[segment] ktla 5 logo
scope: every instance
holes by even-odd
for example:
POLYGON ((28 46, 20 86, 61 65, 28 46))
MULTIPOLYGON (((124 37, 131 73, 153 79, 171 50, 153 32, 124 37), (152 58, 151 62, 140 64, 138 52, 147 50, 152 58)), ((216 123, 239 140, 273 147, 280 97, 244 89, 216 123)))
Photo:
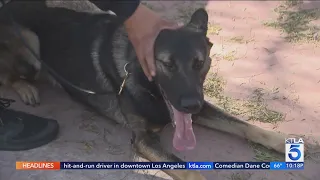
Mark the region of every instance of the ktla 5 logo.
POLYGON ((304 162, 304 142, 302 138, 289 138, 284 142, 286 142, 285 149, 285 161, 288 162, 304 162))

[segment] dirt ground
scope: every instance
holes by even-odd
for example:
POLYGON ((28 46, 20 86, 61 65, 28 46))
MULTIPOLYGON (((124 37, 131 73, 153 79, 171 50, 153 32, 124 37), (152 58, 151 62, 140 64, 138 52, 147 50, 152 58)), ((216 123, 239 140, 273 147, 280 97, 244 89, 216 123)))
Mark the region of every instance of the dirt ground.
MULTIPOLYGON (((312 1, 305 1, 301 3, 294 1, 206 1, 166 1, 160 2, 150 0, 147 4, 154 10, 176 21, 186 21, 194 10, 201 6, 208 10, 210 22, 208 36, 214 44, 211 54, 213 61, 211 73, 206 82, 205 92, 215 103, 228 112, 266 129, 300 135, 316 144, 320 139, 320 62, 319 39, 318 35, 320 26, 320 11, 320 2, 312 1)), ((41 93, 41 106, 35 108, 26 106, 19 101, 11 105, 15 109, 26 111, 41 116, 57 119, 61 127, 61 131, 57 140, 45 146, 32 150, 21 152, 0 152, 0 179, 7 180, 27 179, 42 180, 67 179, 90 180, 150 180, 164 180, 171 179, 161 171, 49 171, 15 171, 15 161, 30 160, 49 161, 122 161, 143 160, 133 153, 130 146, 130 131, 90 112, 86 108, 70 99, 67 94, 60 89, 54 89, 46 85, 39 85, 41 93)), ((162 144, 177 155, 187 161, 262 161, 283 160, 282 156, 239 138, 226 134, 195 126, 195 132, 198 142, 197 148, 187 152, 175 152, 172 147, 172 127, 168 126, 162 133, 162 144)), ((276 179, 291 180, 318 180, 320 175, 320 148, 306 157, 305 171, 233 171, 219 170, 202 172, 209 180, 272 180, 276 179)), ((17 99, 16 95, 8 90, 4 90, 4 96, 17 99)))

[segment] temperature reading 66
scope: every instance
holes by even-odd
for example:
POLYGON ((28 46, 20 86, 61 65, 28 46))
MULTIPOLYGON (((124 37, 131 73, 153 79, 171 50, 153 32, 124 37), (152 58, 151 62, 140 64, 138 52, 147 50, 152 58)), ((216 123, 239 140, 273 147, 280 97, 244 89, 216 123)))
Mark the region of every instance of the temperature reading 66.
POLYGON ((273 166, 273 168, 277 169, 281 168, 281 165, 283 164, 279 163, 275 163, 273 166))

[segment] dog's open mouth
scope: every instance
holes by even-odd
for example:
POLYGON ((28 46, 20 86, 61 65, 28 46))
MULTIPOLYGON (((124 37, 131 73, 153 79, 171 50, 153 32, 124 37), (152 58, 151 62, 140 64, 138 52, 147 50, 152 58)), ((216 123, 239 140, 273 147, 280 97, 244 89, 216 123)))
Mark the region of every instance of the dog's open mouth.
POLYGON ((159 84, 159 86, 160 90, 170 112, 170 115, 172 120, 175 127, 173 141, 173 145, 176 150, 180 151, 193 149, 196 145, 196 139, 193 131, 192 122, 192 114, 179 111, 170 103, 166 96, 164 91, 163 90, 159 84))

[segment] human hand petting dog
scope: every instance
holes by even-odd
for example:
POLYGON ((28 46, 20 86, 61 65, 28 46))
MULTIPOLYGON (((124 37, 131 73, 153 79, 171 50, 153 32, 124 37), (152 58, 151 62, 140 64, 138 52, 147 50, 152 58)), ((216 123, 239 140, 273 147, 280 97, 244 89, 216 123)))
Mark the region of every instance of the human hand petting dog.
POLYGON ((170 22, 163 19, 156 13, 151 10, 144 5, 140 4, 132 16, 127 19, 124 24, 130 40, 135 50, 139 61, 145 74, 150 81, 152 81, 152 77, 156 75, 155 67, 154 52, 154 46, 155 40, 161 30, 166 29, 175 29, 179 27, 179 25, 175 23, 170 22))

